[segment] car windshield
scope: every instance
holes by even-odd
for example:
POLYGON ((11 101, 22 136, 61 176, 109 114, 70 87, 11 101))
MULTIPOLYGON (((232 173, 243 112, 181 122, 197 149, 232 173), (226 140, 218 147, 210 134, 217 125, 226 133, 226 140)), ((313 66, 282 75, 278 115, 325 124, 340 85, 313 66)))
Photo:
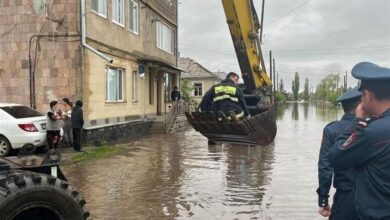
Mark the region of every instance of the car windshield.
POLYGON ((35 110, 25 106, 7 106, 3 107, 0 107, 0 108, 12 116, 17 119, 21 118, 25 118, 34 117, 43 116, 43 114, 35 110))

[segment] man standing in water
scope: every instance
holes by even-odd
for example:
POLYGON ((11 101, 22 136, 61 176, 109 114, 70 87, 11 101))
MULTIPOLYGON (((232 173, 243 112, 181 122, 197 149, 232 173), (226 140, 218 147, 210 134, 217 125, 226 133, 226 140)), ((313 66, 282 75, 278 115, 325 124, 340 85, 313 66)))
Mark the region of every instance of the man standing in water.
POLYGON ((326 217, 330 216, 330 219, 335 220, 353 220, 357 219, 353 204, 353 168, 346 170, 334 170, 329 161, 329 150, 335 143, 337 138, 344 130, 348 128, 355 117, 355 111, 361 100, 361 93, 358 91, 359 87, 358 86, 340 96, 336 101, 341 102, 345 114, 342 116, 341 120, 332 122, 323 129, 323 135, 319 157, 318 168, 318 174, 319 186, 317 190, 318 198, 319 212, 322 216, 326 217), (328 203, 329 192, 332 182, 332 175, 333 177, 333 184, 336 189, 333 201, 332 210, 328 203))
POLYGON ((352 123, 352 129, 345 130, 343 134, 339 136, 336 143, 331 149, 329 155, 330 161, 335 169, 345 169, 353 167, 355 176, 354 181, 354 203, 358 218, 363 220, 376 219, 390 219, 390 69, 378 66, 372 63, 363 62, 354 66, 352 70, 352 75, 356 78, 361 80, 360 90, 362 94, 362 103, 356 108, 356 118, 352 123))

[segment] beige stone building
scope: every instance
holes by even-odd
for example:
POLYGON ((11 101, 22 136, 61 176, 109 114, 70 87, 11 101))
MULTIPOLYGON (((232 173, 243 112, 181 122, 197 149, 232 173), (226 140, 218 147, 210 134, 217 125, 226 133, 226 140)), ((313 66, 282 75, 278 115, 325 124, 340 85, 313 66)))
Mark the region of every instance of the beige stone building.
POLYGON ((0 102, 14 102, 32 106, 42 112, 46 112, 50 100, 68 97, 72 100, 81 99, 84 103, 85 128, 103 127, 152 117, 165 113, 170 92, 174 86, 178 84, 180 72, 178 68, 177 43, 177 0, 10 0, 0 0, 0 102))
POLYGON ((203 96, 212 86, 221 82, 221 77, 220 79, 219 74, 222 76, 225 75, 222 73, 216 74, 210 71, 199 63, 194 60, 190 58, 180 58, 180 68, 184 71, 180 77, 189 81, 193 85, 193 89, 191 93, 193 99, 199 104, 203 96))

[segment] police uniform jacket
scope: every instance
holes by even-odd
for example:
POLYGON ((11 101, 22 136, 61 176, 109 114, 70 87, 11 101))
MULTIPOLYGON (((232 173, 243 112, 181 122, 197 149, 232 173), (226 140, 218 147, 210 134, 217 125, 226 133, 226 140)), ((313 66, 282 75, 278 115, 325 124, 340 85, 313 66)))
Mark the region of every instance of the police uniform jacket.
POLYGON ((317 191, 319 198, 319 206, 324 206, 328 205, 328 196, 332 181, 333 171, 334 173, 333 186, 339 190, 352 190, 354 177, 353 176, 353 167, 346 170, 334 170, 329 160, 329 152, 331 148, 335 143, 338 137, 343 131, 347 129, 351 129, 351 123, 355 117, 355 115, 350 113, 346 113, 339 121, 332 122, 325 127, 323 131, 323 135, 320 152, 318 166, 318 171, 319 187, 317 191))
POLYGON ((240 88, 235 85, 231 80, 225 80, 220 84, 211 88, 210 95, 213 99, 215 106, 216 112, 221 111, 228 115, 230 111, 235 111, 233 112, 239 113, 243 112, 245 116, 249 116, 249 111, 245 100, 244 95, 240 88))
POLYGON ((390 108, 378 118, 372 121, 359 119, 354 119, 353 124, 354 128, 350 130, 346 130, 337 140, 336 144, 332 147, 329 154, 331 163, 335 169, 345 169, 355 167, 355 192, 354 194, 356 211, 360 219, 368 220, 373 219, 390 219, 390 108))

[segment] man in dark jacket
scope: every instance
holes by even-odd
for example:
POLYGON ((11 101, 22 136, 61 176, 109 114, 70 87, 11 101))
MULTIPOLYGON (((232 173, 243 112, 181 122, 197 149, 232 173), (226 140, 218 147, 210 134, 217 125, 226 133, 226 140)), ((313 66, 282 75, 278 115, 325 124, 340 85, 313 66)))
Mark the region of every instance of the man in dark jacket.
POLYGON ((319 186, 317 190, 318 196, 319 213, 325 217, 331 216, 329 219, 336 220, 356 220, 357 218, 353 203, 353 188, 354 182, 353 168, 345 170, 334 170, 329 161, 329 152, 331 148, 335 143, 338 136, 349 127, 352 121, 355 117, 355 109, 360 104, 361 94, 358 90, 358 86, 340 96, 336 101, 341 102, 345 114, 342 116, 341 120, 330 123, 323 130, 323 134, 318 164, 318 174, 319 186), (333 185, 336 189, 333 201, 332 210, 328 204, 329 193, 332 182, 332 175, 333 177, 333 185))
POLYGON ((201 103, 200 110, 203 111, 210 108, 208 107, 214 103, 215 110, 217 114, 222 113, 228 117, 228 118, 233 120, 234 118, 241 119, 245 118, 250 116, 248 108, 245 100, 244 95, 240 88, 238 86, 239 75, 231 71, 227 76, 225 80, 218 85, 212 87, 205 95, 201 103))
POLYGON ((171 93, 171 100, 172 102, 179 101, 180 101, 181 97, 181 95, 179 91, 178 92, 178 87, 176 86, 174 86, 174 88, 172 92, 171 93))
POLYGON ((331 149, 329 153, 329 158, 332 165, 335 169, 341 169, 354 168, 354 205, 359 219, 364 220, 385 220, 390 219, 390 141, 389 137, 390 131, 390 68, 381 67, 372 63, 367 62, 363 62, 354 66, 351 72, 355 78, 361 80, 360 90, 362 94, 362 102, 356 109, 356 117, 352 123, 352 129, 347 129, 338 138, 335 144, 331 149))
POLYGON ((81 150, 81 131, 84 124, 83 113, 82 107, 83 105, 82 101, 78 100, 77 100, 75 104, 75 106, 71 114, 72 125, 73 139, 73 144, 74 150, 80 152, 81 150))

